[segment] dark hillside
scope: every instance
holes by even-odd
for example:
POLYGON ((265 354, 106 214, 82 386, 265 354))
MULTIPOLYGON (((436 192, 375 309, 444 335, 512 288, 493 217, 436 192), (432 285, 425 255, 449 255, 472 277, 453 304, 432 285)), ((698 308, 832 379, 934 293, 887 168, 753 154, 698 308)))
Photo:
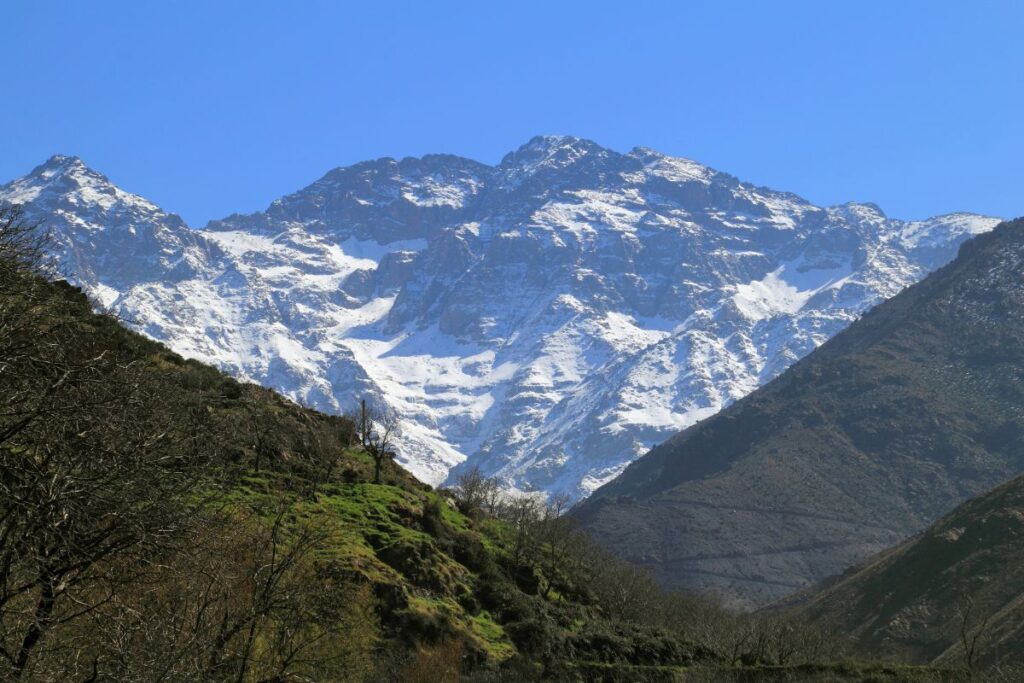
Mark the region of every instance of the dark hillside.
POLYGON ((798 616, 848 635, 862 653, 921 663, 961 663, 965 658, 964 637, 977 665, 1024 661, 1024 478, 1018 478, 964 504, 911 541, 878 556, 819 589, 796 596, 788 606, 798 616))

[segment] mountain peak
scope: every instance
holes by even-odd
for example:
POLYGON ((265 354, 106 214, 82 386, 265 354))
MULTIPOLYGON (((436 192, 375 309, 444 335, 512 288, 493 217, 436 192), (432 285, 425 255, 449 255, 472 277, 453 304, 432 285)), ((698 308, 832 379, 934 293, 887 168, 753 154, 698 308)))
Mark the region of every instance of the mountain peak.
POLYGON ((115 186, 106 176, 90 168, 77 156, 54 154, 42 164, 34 168, 25 176, 14 182, 37 187, 53 187, 56 191, 65 192, 82 187, 92 187, 106 191, 113 191, 115 186))
MULTIPOLYGON (((51 215, 56 208, 61 206, 92 217, 90 224, 96 229, 124 221, 113 218, 114 214, 138 214, 132 220, 166 215, 158 207, 142 197, 123 190, 113 183, 108 177, 86 165, 81 158, 71 155, 55 154, 27 174, 4 185, 0 185, 0 200, 20 205, 35 204, 42 214, 51 215)), ((173 220, 177 223, 181 219, 175 216, 173 220)))
POLYGON ((544 150, 549 151, 558 149, 563 147, 576 145, 581 143, 589 146, 600 147, 592 141, 577 136, 567 135, 538 135, 533 137, 517 149, 517 151, 534 150, 544 150))
POLYGON ((34 201, 44 194, 48 196, 62 196, 75 191, 84 186, 113 187, 105 177, 87 167, 79 157, 59 154, 55 154, 23 176, 12 181, 6 185, 0 186, 0 198, 11 203, 22 204, 34 201))
POLYGON ((63 167, 84 166, 84 163, 80 157, 74 155, 54 154, 41 166, 46 167, 63 167))
POLYGON ((88 167, 79 157, 72 155, 54 154, 42 164, 36 167, 29 173, 29 177, 36 177, 48 179, 58 176, 63 176, 71 174, 77 174, 90 171, 88 167))
POLYGON ((855 223, 871 224, 880 225, 886 222, 888 218, 884 211, 876 204, 869 202, 862 202, 853 201, 828 208, 833 213, 855 223))
POLYGON ((539 135, 534 137, 503 158, 499 166, 531 173, 543 168, 565 168, 592 154, 606 154, 610 151, 592 141, 574 136, 539 135))

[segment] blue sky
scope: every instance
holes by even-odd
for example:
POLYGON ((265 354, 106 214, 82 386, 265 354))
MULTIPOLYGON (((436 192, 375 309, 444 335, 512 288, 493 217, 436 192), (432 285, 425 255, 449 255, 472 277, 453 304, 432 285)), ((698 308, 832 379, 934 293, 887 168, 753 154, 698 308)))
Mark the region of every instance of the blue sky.
POLYGON ((819 204, 874 200, 893 216, 912 218, 962 209, 1010 217, 1024 213, 1024 54, 1020 46, 1023 2, 723 2, 351 2, 95 2, 4 0, 4 103, 0 111, 0 181, 21 175, 53 153, 76 154, 121 185, 181 214, 193 225, 237 211, 260 210, 276 197, 304 186, 331 168, 370 158, 448 152, 492 163, 537 133, 574 134, 620 151, 641 145, 700 161, 753 182, 795 192, 819 204))

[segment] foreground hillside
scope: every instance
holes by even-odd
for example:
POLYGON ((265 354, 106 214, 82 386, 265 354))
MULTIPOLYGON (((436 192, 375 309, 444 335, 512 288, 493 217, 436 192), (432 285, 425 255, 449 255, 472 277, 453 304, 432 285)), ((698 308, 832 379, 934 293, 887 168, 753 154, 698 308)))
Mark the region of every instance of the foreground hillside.
POLYGON ((125 329, 115 318, 93 314, 82 292, 64 283, 51 284, 35 274, 40 247, 10 209, 0 209, 0 625, 0 679, 34 681, 188 682, 385 681, 440 683, 459 681, 858 681, 953 681, 957 671, 851 662, 836 664, 838 641, 783 617, 734 615, 705 600, 660 591, 645 575, 599 551, 553 508, 529 498, 504 499, 493 480, 471 472, 451 491, 434 491, 387 460, 379 427, 301 408, 266 389, 241 383, 125 329))
POLYGON ((896 220, 869 203, 820 208, 792 194, 759 187, 691 161, 640 148, 622 154, 577 137, 537 137, 492 166, 448 155, 370 161, 332 170, 307 187, 276 200, 262 212, 227 217, 198 230, 139 196, 126 192, 74 157, 55 157, 0 189, 0 199, 19 204, 54 231, 53 252, 70 279, 141 332, 182 354, 282 392, 303 405, 334 413, 349 410, 355 394, 376 394, 405 424, 398 448, 401 462, 417 477, 434 485, 475 466, 517 488, 582 497, 610 479, 647 449, 762 385, 855 319, 861 312, 948 261, 966 238, 994 227, 997 219, 963 213, 910 222, 896 220))
POLYGON ((114 318, 93 314, 83 293, 63 282, 50 284, 36 274, 41 245, 16 211, 0 208, 0 656, 2 680, 267 681, 453 680, 463 670, 511 670, 514 677, 574 679, 587 667, 680 667, 715 655, 676 633, 635 616, 653 591, 635 572, 604 557, 533 500, 498 503, 491 483, 444 496, 389 462, 379 428, 301 408, 266 389, 243 384, 126 329, 114 318))
POLYGON ((917 532, 962 502, 1024 470, 1024 391, 1024 221, 1014 221, 967 242, 954 262, 873 310, 766 387, 652 450, 580 506, 576 517, 608 548, 650 570, 663 585, 721 593, 739 605, 760 606, 835 574, 917 532))
POLYGON ((910 541, 884 553, 817 590, 795 597, 789 606, 799 617, 848 636, 862 653, 921 663, 961 661, 966 646, 977 664, 1022 660, 1024 649, 1024 478, 1018 478, 966 503, 910 541))

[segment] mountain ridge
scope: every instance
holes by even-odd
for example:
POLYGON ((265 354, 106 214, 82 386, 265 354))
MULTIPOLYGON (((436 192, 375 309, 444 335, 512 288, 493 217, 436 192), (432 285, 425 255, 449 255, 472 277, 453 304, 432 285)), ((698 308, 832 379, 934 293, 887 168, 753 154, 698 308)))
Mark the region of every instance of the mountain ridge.
POLYGON ((842 328, 872 303, 889 296, 949 258, 958 243, 997 221, 961 213, 918 222, 898 222, 863 204, 821 209, 790 193, 758 188, 698 163, 638 148, 624 154, 569 136, 537 136, 493 166, 449 155, 374 160, 330 170, 313 184, 276 200, 263 212, 236 214, 196 230, 144 200, 110 204, 72 186, 48 196, 25 194, 26 176, 0 188, 0 199, 23 199, 29 214, 54 225, 61 268, 98 301, 177 351, 274 388, 309 406, 334 412, 346 410, 360 394, 373 396, 405 423, 400 458, 417 476, 437 484, 466 459, 515 488, 584 496, 658 441, 751 391, 842 328))

